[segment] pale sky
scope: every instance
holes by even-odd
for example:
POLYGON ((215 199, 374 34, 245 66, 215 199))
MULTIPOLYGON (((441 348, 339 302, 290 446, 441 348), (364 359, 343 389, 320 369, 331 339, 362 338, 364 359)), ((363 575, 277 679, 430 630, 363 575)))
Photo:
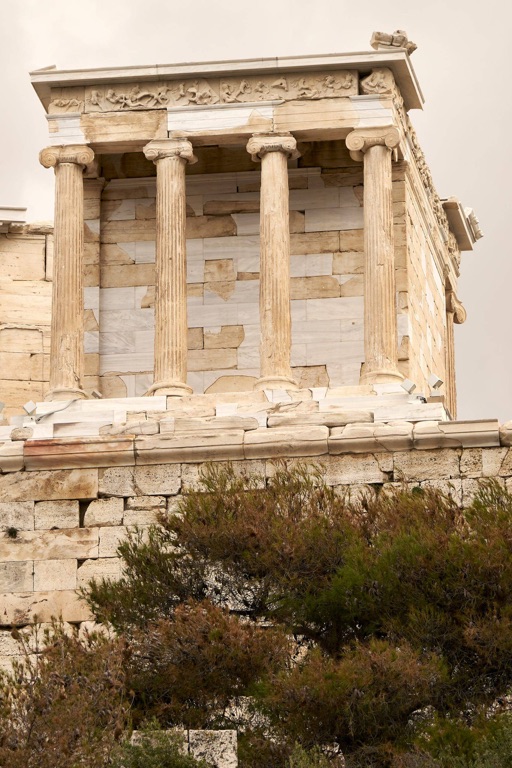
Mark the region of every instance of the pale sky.
POLYGON ((456 195, 464 206, 474 207, 485 235, 472 252, 463 254, 458 294, 469 314, 464 326, 455 326, 459 419, 497 418, 502 422, 512 419, 512 264, 508 223, 512 223, 512 138, 512 100, 510 78, 510 36, 512 5, 506 0, 309 0, 63 0, 0 0, 0 71, 4 73, 0 100, 0 205, 28 207, 28 221, 53 218, 53 173, 38 164, 38 151, 48 144, 45 114, 29 82, 28 71, 54 64, 66 69, 367 51, 372 32, 405 29, 418 48, 411 58, 425 98, 424 111, 410 112, 441 198, 456 195))

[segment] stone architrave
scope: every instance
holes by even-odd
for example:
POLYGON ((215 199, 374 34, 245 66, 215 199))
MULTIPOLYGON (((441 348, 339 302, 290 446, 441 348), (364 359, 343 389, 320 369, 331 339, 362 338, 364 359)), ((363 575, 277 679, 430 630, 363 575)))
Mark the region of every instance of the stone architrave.
POLYGON ((144 147, 144 155, 155 163, 157 170, 156 224, 156 281, 155 304, 154 382, 147 394, 181 396, 191 393, 192 389, 186 384, 187 374, 187 305, 186 282, 187 273, 186 256, 186 197, 185 166, 197 162, 191 143, 185 139, 165 139, 152 141, 144 147))
POLYGON ((360 379, 361 384, 399 381, 403 378, 398 369, 396 304, 392 194, 392 152, 399 144, 400 134, 394 126, 356 129, 347 136, 346 143, 353 160, 364 162, 364 249, 365 253, 364 274, 364 338, 365 360, 360 379))
POLYGON ((88 145, 50 146, 42 150, 39 157, 41 163, 45 168, 54 167, 55 173, 54 265, 53 270, 51 339, 49 390, 45 397, 46 400, 67 400, 87 397, 81 386, 84 372, 83 280, 84 225, 83 180, 83 169, 94 160, 94 153, 88 145))
POLYGON ((290 134, 254 135, 247 144, 247 150, 251 155, 253 161, 261 161, 260 220, 260 326, 261 332, 260 355, 260 377, 254 389, 298 389, 297 384, 292 378, 290 362, 291 348, 289 195, 287 160, 299 157, 294 137, 290 134))

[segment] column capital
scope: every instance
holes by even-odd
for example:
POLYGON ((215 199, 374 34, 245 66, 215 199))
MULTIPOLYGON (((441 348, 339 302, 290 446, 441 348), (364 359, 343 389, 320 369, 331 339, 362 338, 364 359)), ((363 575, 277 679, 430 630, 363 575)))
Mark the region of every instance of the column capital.
POLYGON ((47 147, 40 151, 39 156, 40 163, 46 168, 55 167, 60 164, 64 163, 80 165, 84 168, 94 160, 94 151, 87 145, 61 145, 47 147))
POLYGON ((297 149, 297 144, 295 138, 290 134, 255 134, 249 140, 246 148, 249 153, 253 161, 257 162, 266 154, 272 152, 280 152, 286 155, 288 159, 295 159, 300 157, 300 153, 297 149))
POLYGON ((179 157, 188 164, 193 164, 197 162, 197 158, 193 153, 193 145, 189 140, 182 138, 178 139, 170 138, 168 139, 162 139, 154 140, 145 145, 143 149, 144 154, 147 159, 152 161, 156 164, 161 159, 172 157, 179 157))
POLYGON ((365 153, 372 147, 377 146, 386 146, 390 151, 395 149, 399 145, 400 139, 400 134, 398 130, 395 126, 389 125, 387 126, 368 128, 358 128, 350 132, 346 138, 346 145, 350 152, 352 159, 356 161, 362 161, 365 153))

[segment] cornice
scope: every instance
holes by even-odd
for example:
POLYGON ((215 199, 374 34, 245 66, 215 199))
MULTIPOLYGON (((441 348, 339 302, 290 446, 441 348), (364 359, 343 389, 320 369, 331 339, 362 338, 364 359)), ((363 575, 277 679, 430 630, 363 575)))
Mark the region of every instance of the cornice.
POLYGON ((391 50, 291 57, 276 57, 193 63, 105 68, 62 70, 51 68, 33 71, 30 75, 32 84, 40 100, 47 110, 51 88, 63 88, 83 86, 157 81, 218 76, 226 77, 247 75, 280 74, 296 72, 313 73, 320 70, 345 70, 356 69, 362 74, 368 74, 376 67, 388 68, 392 71, 405 103, 406 109, 421 109, 424 101, 423 95, 409 57, 404 49, 391 50))

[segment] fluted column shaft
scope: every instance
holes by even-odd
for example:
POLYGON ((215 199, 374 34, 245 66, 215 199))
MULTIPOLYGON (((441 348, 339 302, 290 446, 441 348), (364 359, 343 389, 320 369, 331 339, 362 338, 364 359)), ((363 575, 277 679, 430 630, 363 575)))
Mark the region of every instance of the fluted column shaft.
POLYGON ((41 151, 40 160, 44 167, 55 167, 54 262, 53 266, 52 307, 49 392, 45 396, 45 400, 63 400, 87 396, 81 388, 84 369, 83 283, 84 226, 83 203, 83 169, 95 156, 89 146, 52 146, 41 151))
POLYGON ((261 160, 260 227, 260 377, 255 386, 259 389, 298 389, 292 377, 290 362, 291 352, 290 271, 289 193, 287 161, 291 157, 299 157, 295 139, 289 135, 253 136, 246 145, 254 161, 261 160))
POLYGON ((148 392, 152 394, 181 396, 193 392, 187 384, 187 279, 186 248, 186 193, 185 172, 186 164, 196 162, 190 141, 182 139, 169 139, 151 142, 143 149, 146 157, 153 160, 157 169, 156 221, 156 267, 154 383, 148 392))
POLYGON ((392 192, 392 152, 399 142, 399 132, 392 127, 354 130, 347 138, 346 142, 353 158, 364 162, 364 249, 365 253, 364 286, 364 338, 365 362, 360 380, 361 384, 399 381, 403 378, 398 369, 397 331, 392 192))

